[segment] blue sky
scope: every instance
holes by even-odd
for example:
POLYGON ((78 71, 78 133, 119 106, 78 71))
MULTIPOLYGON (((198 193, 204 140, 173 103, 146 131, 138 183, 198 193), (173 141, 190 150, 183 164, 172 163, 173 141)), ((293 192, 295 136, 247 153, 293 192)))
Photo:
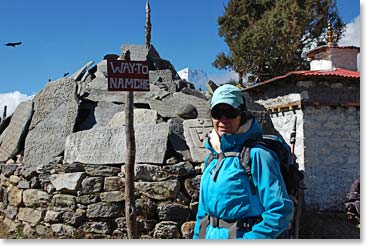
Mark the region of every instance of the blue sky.
MULTIPOLYGON (((65 72, 73 73, 89 61, 100 62, 105 54, 112 53, 119 54, 121 44, 144 44, 145 6, 146 0, 64 0, 60 1, 44 0, 1 0, 0 9, 0 94, 18 91, 27 95, 33 95, 42 89, 49 79, 55 80, 62 77, 65 72), (4 46, 4 43, 22 41, 22 45, 15 48, 4 46)), ((223 39, 218 36, 217 17, 224 14, 224 6, 229 0, 150 0, 152 20, 152 43, 163 58, 171 61, 177 71, 186 67, 202 69, 210 75, 224 73, 210 65, 220 51, 227 52, 227 47, 223 39)), ((346 23, 351 22, 360 14, 359 1, 355 0, 337 0, 339 12, 346 23)))

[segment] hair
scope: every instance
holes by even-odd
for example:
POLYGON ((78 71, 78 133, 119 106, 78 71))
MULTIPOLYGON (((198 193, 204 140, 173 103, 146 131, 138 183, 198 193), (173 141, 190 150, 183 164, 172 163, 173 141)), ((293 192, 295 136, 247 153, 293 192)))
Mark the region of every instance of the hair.
MULTIPOLYGON (((242 125, 248 121, 249 119, 253 118, 253 114, 252 116, 251 112, 247 111, 246 109, 244 110, 241 109, 241 113, 240 116, 241 118, 240 125, 242 125)), ((242 106, 241 104, 240 108, 242 106)))
POLYGON ((244 95, 242 93, 243 104, 242 104, 239 106, 241 110, 246 111, 247 111, 246 99, 244 95))

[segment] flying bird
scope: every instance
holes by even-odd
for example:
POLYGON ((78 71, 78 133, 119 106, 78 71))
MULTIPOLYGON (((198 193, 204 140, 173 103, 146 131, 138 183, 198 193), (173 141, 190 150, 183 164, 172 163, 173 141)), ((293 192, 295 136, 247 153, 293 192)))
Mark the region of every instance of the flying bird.
POLYGON ((69 76, 69 72, 65 73, 64 72, 64 76, 65 78, 68 74, 69 76))
POLYGON ((21 45, 23 43, 21 42, 9 42, 11 43, 6 43, 5 46, 9 46, 16 47, 17 45, 21 45))

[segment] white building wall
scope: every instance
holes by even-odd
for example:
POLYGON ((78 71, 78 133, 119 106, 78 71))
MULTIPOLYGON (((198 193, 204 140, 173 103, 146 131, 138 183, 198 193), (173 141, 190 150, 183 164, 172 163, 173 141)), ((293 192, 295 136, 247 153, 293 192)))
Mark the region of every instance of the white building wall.
POLYGON ((360 112, 359 108, 331 108, 327 106, 323 106, 319 108, 311 107, 305 107, 303 111, 304 115, 304 163, 306 192, 305 192, 306 206, 319 210, 343 210, 343 200, 353 181, 360 173, 360 112))
POLYGON ((289 111, 280 113, 275 113, 271 114, 271 118, 274 126, 276 130, 280 133, 289 145, 291 146, 290 141, 290 136, 293 129, 294 125, 295 118, 297 118, 296 127, 296 142, 294 150, 300 170, 304 170, 304 155, 303 132, 303 114, 302 110, 297 110, 293 111, 289 111))
MULTIPOLYGON (((346 108, 338 107, 321 106, 317 108, 313 106, 305 106, 301 109, 275 113, 271 113, 271 119, 276 130, 281 134, 288 144, 290 144, 290 137, 294 124, 295 117, 297 116, 296 139, 295 153, 300 170, 304 170, 305 178, 305 199, 307 208, 322 211, 327 211, 344 210, 343 201, 353 182, 360 174, 360 112, 359 108, 353 107, 346 108)), ((279 97, 275 100, 280 104, 285 102, 290 103, 288 95, 284 97, 279 97)), ((274 99, 256 101, 266 107, 275 101, 274 99)))
POLYGON ((301 101, 302 95, 299 93, 294 93, 284 96, 280 96, 276 98, 272 98, 265 100, 259 100, 255 102, 263 105, 266 109, 281 107, 283 112, 275 112, 270 115, 275 129, 276 129, 291 147, 290 136, 294 126, 294 121, 297 116, 296 129, 296 137, 295 154, 299 165, 299 169, 304 170, 304 159, 303 128, 303 113, 301 109, 295 109, 298 107, 294 107, 294 110, 289 110, 283 105, 301 105, 301 101))

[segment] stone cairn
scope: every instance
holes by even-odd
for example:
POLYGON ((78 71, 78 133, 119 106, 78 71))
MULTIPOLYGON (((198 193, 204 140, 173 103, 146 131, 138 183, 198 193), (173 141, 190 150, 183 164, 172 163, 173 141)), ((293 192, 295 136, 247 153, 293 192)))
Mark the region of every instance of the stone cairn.
MULTIPOLYGON (((18 238, 128 238, 124 214, 124 157, 125 135, 124 108, 125 92, 107 92, 107 64, 104 59, 93 67, 94 62, 89 62, 71 76, 48 82, 45 87, 30 101, 21 103, 10 117, 0 136, 0 213, 11 237, 18 238)), ((140 239, 188 239, 192 237, 198 203, 200 177, 202 172, 202 165, 207 152, 204 147, 204 142, 212 126, 210 120, 208 102, 210 95, 196 90, 190 82, 181 79, 170 62, 161 58, 153 46, 123 45, 121 49, 123 55, 128 49, 132 60, 148 60, 151 68, 149 73, 151 92, 134 92, 134 123, 136 143, 135 186, 137 228, 140 239)), ((248 97, 248 107, 259 120, 267 133, 275 133, 270 117, 263 107, 254 103, 248 97)), ((216 85, 210 80, 208 91, 212 91, 216 85)), ((116 59, 117 55, 109 54, 104 57, 116 59)))

